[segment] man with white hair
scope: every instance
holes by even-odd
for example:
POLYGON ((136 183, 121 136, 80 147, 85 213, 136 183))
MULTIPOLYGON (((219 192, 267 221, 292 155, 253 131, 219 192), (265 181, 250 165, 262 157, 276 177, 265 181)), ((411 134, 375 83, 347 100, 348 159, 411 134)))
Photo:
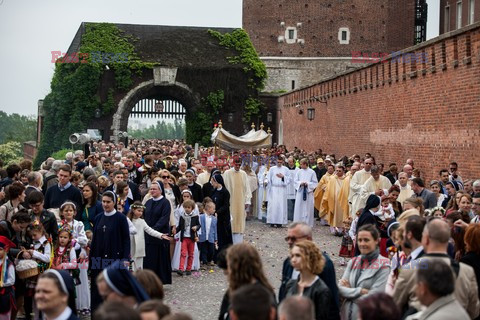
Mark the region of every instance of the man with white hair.
POLYGON ((364 184, 361 192, 361 196, 363 200, 363 204, 367 202, 368 197, 372 194, 376 194, 377 196, 388 195, 388 191, 391 187, 391 183, 389 179, 381 175, 381 169, 377 166, 371 166, 371 176, 364 184))
POLYGON ((411 182, 410 182, 413 177, 413 168, 412 166, 407 164, 403 168, 403 173, 404 171, 407 175, 409 183, 408 181, 409 185, 411 182))
POLYGON ((472 185, 473 191, 474 194, 479 193, 480 193, 480 179, 476 180, 475 180, 472 185))
POLYGON ((400 190, 400 193, 397 199, 397 201, 398 201, 402 204, 405 199, 410 198, 413 194, 414 193, 412 189, 410 184, 408 184, 408 177, 407 173, 403 172, 400 172, 398 176, 398 180, 394 183, 399 186, 400 190))
POLYGON ((54 185, 58 185, 58 178, 57 176, 59 168, 65 163, 61 160, 54 160, 51 166, 51 168, 45 175, 43 183, 42 191, 45 195, 48 188, 54 185))

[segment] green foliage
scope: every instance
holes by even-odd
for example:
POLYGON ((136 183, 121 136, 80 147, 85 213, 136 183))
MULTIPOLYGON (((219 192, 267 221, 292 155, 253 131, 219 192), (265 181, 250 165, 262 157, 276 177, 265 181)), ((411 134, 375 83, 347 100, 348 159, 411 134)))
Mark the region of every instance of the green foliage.
POLYGON ((66 155, 68 152, 72 152, 72 149, 62 149, 58 151, 57 151, 53 153, 49 156, 57 160, 64 160, 66 159, 66 155))
POLYGON ((231 33, 225 33, 223 34, 217 31, 209 30, 208 31, 211 35, 218 39, 221 45, 226 47, 235 49, 239 54, 238 56, 228 57, 228 61, 233 64, 245 64, 244 71, 253 76, 249 80, 249 86, 256 89, 261 92, 264 88, 265 81, 267 77, 266 66, 260 59, 246 31, 242 29, 236 29, 231 33))
POLYGON ((20 162, 22 159, 22 146, 20 142, 15 141, 11 141, 0 145, 0 159, 2 159, 3 160, 5 165, 8 165, 15 162, 16 163, 20 162))
POLYGON ((264 107, 264 104, 259 100, 250 96, 246 101, 245 103, 244 112, 243 118, 244 122, 250 122, 250 121, 253 116, 257 116, 264 107))
POLYGON ((51 91, 44 100, 45 118, 44 127, 37 157, 34 162, 37 167, 48 155, 69 145, 68 140, 69 135, 75 132, 86 130, 88 124, 94 115, 96 109, 100 109, 104 115, 111 114, 115 108, 114 94, 119 91, 125 91, 133 84, 133 75, 142 73, 144 69, 151 69, 156 64, 141 61, 135 52, 135 47, 133 43, 138 40, 124 34, 115 24, 104 23, 87 23, 80 47, 80 63, 56 63, 55 70, 51 83, 51 91), (107 70, 106 65, 114 72, 115 83, 108 90, 106 101, 102 101, 99 95, 103 73, 107 70), (128 62, 103 61, 100 53, 119 53, 128 55, 128 62))
POLYGON ((207 146, 211 144, 210 140, 213 126, 223 106, 225 97, 223 90, 218 90, 214 92, 210 92, 208 96, 202 99, 202 104, 197 109, 194 115, 187 114, 186 129, 186 142, 192 144, 198 142, 203 146, 207 146))
POLYGON ((12 141, 22 142, 36 140, 36 136, 37 122, 34 116, 24 116, 14 113, 9 115, 1 110, 0 112, 0 144, 12 141))
MULTIPOLYGON (((247 34, 243 29, 237 29, 230 33, 225 33, 223 34, 217 31, 209 30, 210 34, 219 40, 219 43, 227 48, 234 49, 240 54, 232 57, 228 57, 228 61, 233 64, 243 64, 245 73, 249 75, 248 84, 249 87, 255 89, 258 93, 264 89, 265 81, 267 77, 266 66, 260 59, 247 34)), ((264 106, 257 98, 250 96, 245 100, 245 105, 243 119, 245 122, 249 122, 253 116, 258 115, 264 106)))
POLYGON ((180 120, 175 120, 174 123, 167 123, 164 121, 158 121, 156 125, 152 125, 146 129, 140 130, 128 130, 129 136, 136 139, 185 139, 185 124, 180 120))

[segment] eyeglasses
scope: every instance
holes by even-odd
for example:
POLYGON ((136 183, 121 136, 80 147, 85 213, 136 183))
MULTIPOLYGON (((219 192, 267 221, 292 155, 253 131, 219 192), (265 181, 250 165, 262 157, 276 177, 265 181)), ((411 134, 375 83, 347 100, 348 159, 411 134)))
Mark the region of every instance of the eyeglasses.
POLYGON ((286 242, 292 241, 290 242, 295 242, 300 239, 305 238, 308 236, 294 237, 288 237, 288 236, 284 238, 286 242))

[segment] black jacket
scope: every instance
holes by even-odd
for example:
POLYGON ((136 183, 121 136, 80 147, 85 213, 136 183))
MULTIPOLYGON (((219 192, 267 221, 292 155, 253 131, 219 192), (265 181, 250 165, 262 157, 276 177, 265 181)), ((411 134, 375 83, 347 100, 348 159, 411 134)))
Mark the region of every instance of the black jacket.
POLYGON ((192 193, 193 200, 196 202, 202 202, 204 197, 203 195, 202 188, 199 184, 195 183, 194 182, 192 186, 189 185, 188 187, 192 193))
MULTIPOLYGON (((323 271, 318 275, 325 284, 329 289, 331 293, 331 297, 332 301, 329 308, 330 310, 330 315, 328 319, 340 319, 339 314, 339 296, 335 273, 335 269, 332 261, 326 253, 322 253, 326 261, 323 271)), ((282 276, 281 285, 279 291, 279 303, 287 296, 287 284, 291 279, 293 271, 294 270, 290 262, 289 258, 284 260, 282 271, 282 276)))
MULTIPOLYGON (((191 217, 190 232, 190 239, 194 240, 195 235, 201 228, 199 217, 198 215, 191 217), (191 229, 196 226, 196 232, 191 229)), ((179 224, 176 229, 176 233, 181 232, 180 236, 180 240, 183 241, 184 237, 185 227, 185 221, 184 219, 181 215, 179 219, 179 224)))
MULTIPOLYGON (((338 319, 340 314, 336 314, 336 318, 331 309, 331 304, 333 303, 331 291, 326 285, 322 279, 318 278, 310 287, 305 287, 302 296, 309 298, 313 303, 315 310, 315 319, 319 320, 338 319)), ((286 297, 298 295, 298 279, 296 280, 291 280, 287 283, 286 288, 286 297)))

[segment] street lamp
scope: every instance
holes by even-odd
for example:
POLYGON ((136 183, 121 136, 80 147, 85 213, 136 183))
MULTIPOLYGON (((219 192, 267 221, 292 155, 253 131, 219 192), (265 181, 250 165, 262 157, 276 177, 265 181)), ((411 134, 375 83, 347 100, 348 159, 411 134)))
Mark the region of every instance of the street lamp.
POLYGON ((233 113, 228 113, 227 117, 227 121, 230 123, 234 122, 233 121, 234 116, 233 113))
POLYGON ((307 119, 310 121, 314 120, 315 116, 315 110, 311 105, 307 110, 307 119))
POLYGON ((267 115, 267 122, 270 123, 272 122, 273 118, 273 116, 271 112, 268 112, 267 115))
POLYGON ((95 115, 94 113, 95 118, 97 118, 97 119, 101 117, 101 111, 98 107, 95 111, 95 115))

